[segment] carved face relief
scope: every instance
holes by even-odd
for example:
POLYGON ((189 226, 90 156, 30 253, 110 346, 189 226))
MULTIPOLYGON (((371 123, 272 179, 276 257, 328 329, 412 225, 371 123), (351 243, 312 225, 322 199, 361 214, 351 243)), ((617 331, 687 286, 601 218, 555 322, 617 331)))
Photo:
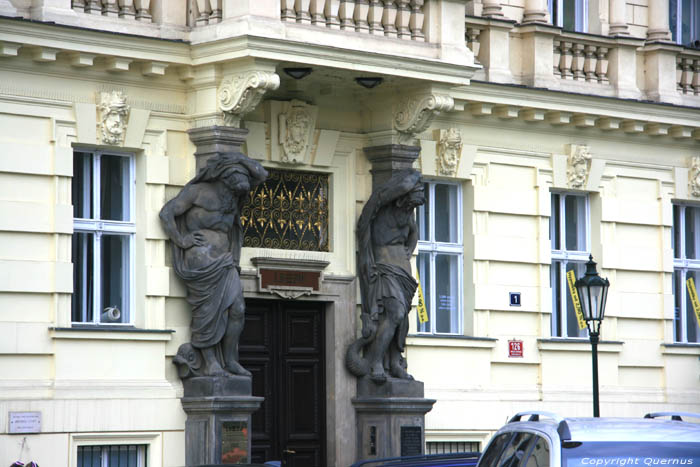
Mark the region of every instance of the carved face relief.
POLYGON ((570 187, 575 188, 584 188, 588 176, 589 168, 588 164, 591 158, 588 146, 584 145, 571 145, 570 154, 568 160, 568 179, 570 187))
POLYGON ((126 98, 122 92, 116 91, 110 92, 102 92, 99 96, 100 125, 102 140, 102 144, 117 145, 121 143, 126 127, 126 118, 129 112, 129 107, 126 103, 126 98))
POLYGON ((463 146, 461 134, 455 127, 448 130, 440 130, 440 139, 438 144, 437 159, 438 170, 441 175, 455 176, 457 172, 463 146))
POLYGON ((286 113, 279 115, 279 138, 284 150, 284 155, 281 162, 296 163, 302 163, 307 149, 310 129, 311 129, 312 119, 305 103, 298 101, 292 101, 290 108, 286 113))

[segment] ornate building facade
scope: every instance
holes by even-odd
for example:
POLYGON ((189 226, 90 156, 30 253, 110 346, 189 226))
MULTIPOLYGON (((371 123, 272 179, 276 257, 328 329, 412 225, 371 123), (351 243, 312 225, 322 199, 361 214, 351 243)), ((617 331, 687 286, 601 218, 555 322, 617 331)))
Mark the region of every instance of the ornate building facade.
POLYGON ((253 370, 253 393, 267 399, 253 423, 254 458, 279 459, 285 451, 305 451, 316 465, 347 466, 356 460, 355 379, 344 366, 345 352, 359 330, 356 255, 355 223, 372 190, 372 175, 388 152, 420 147, 415 167, 423 174, 427 202, 418 210, 419 240, 413 259, 425 299, 428 320, 411 319, 406 355, 409 372, 425 383, 425 396, 437 400, 425 423, 426 450, 480 449, 509 414, 533 408, 580 416, 591 414, 590 346, 569 299, 566 272, 579 274, 591 253, 611 283, 600 348, 601 415, 637 417, 658 410, 700 411, 700 315, 689 298, 700 267, 700 14, 695 3, 665 0, 189 0, 185 3, 162 0, 0 0, 0 369, 0 464, 35 461, 40 465, 116 465, 122 455, 133 465, 184 466, 185 416, 175 358, 178 347, 189 340, 190 313, 184 286, 173 272, 168 242, 157 213, 195 174, 205 157, 226 147, 238 147, 269 170, 271 178, 252 193, 240 216, 246 233, 239 267, 248 309, 240 360, 253 370))

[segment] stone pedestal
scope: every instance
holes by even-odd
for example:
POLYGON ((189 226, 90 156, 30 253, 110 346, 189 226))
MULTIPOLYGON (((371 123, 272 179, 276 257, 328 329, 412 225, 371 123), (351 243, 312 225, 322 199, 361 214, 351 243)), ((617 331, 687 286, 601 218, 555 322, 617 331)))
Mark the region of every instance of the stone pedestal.
POLYGON ((425 414, 432 409, 435 399, 425 399, 423 382, 390 378, 382 385, 375 384, 368 376, 357 379, 357 397, 352 400, 356 413, 357 427, 357 459, 366 459, 423 454, 425 441, 424 420, 425 414))
POLYGON ((420 147, 395 144, 376 146, 363 148, 364 153, 372 165, 371 173, 373 187, 377 187, 384 182, 390 179, 396 171, 412 168, 420 153, 420 147))
POLYGON ((250 462, 252 428, 251 423, 251 414, 259 408, 264 398, 251 396, 251 377, 237 376, 229 377, 194 377, 183 380, 184 396, 181 401, 187 416, 185 434, 186 466, 191 466, 229 464, 250 462))
POLYGON ((216 154, 228 152, 240 152, 242 145, 245 141, 248 133, 247 129, 236 128, 225 126, 210 126, 208 127, 188 129, 190 140, 196 145, 196 150, 194 154, 196 161, 196 170, 198 171, 205 166, 208 159, 216 154))

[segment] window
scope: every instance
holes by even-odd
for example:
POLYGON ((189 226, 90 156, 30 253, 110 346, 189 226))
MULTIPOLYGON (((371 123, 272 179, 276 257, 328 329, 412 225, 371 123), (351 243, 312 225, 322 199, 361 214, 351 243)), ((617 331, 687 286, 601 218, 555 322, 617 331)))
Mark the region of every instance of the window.
POLYGON ((530 453, 528 458, 525 464, 525 467, 548 467, 550 464, 550 450, 546 440, 544 438, 536 436, 536 442, 530 453))
POLYGON ((548 7, 553 25, 560 27, 568 31, 587 32, 588 28, 587 15, 588 17, 588 5, 587 0, 548 0, 548 7))
POLYGON ((572 269, 577 279, 585 273, 585 264, 589 256, 589 204, 587 195, 564 193, 552 193, 552 200, 550 224, 550 237, 552 246, 551 285, 553 298, 552 313, 552 336, 565 337, 582 337, 586 335, 586 330, 579 328, 578 321, 568 287, 566 274, 572 269))
POLYGON ((132 303, 134 251, 134 163, 133 156, 111 152, 76 150, 74 154, 73 167, 72 195, 74 211, 74 232, 72 240, 73 281, 72 322, 84 324, 132 324, 132 303))
POLYGON ((674 320, 674 342, 700 342, 700 331, 697 318, 688 291, 688 282, 690 278, 697 289, 700 276, 700 207, 685 205, 673 205, 673 236, 674 264, 673 283, 675 311, 674 320))
POLYGON ((470 452, 480 452, 480 442, 468 441, 428 441, 426 444, 425 454, 444 454, 470 452))
POLYGON ((669 23, 672 34, 673 41, 679 44, 691 47, 693 42, 700 40, 700 3, 696 0, 669 0, 669 23))
POLYGON ((101 446, 79 446, 77 456, 77 467, 147 467, 146 445, 105 445, 101 446))
POLYGON ((418 323, 418 332, 429 333, 460 334, 462 330, 461 318, 462 300, 463 243, 462 238, 462 198, 460 185, 440 182, 427 182, 424 186, 426 201, 424 205, 418 208, 418 224, 419 234, 417 266, 429 319, 426 323, 418 323))

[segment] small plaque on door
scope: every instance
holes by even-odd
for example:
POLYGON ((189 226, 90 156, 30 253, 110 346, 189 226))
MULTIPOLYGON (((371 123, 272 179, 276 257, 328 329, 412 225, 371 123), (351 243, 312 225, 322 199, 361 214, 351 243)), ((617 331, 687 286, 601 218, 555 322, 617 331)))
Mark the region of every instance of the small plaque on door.
POLYGON ((423 453, 422 438, 422 428, 419 426, 401 426, 400 431, 401 452, 401 456, 419 455, 423 453))
POLYGON ((274 269, 260 268, 260 285, 261 289, 268 289, 272 287, 283 287, 306 288, 316 291, 319 291, 320 272, 316 271, 293 270, 281 269, 274 269))

